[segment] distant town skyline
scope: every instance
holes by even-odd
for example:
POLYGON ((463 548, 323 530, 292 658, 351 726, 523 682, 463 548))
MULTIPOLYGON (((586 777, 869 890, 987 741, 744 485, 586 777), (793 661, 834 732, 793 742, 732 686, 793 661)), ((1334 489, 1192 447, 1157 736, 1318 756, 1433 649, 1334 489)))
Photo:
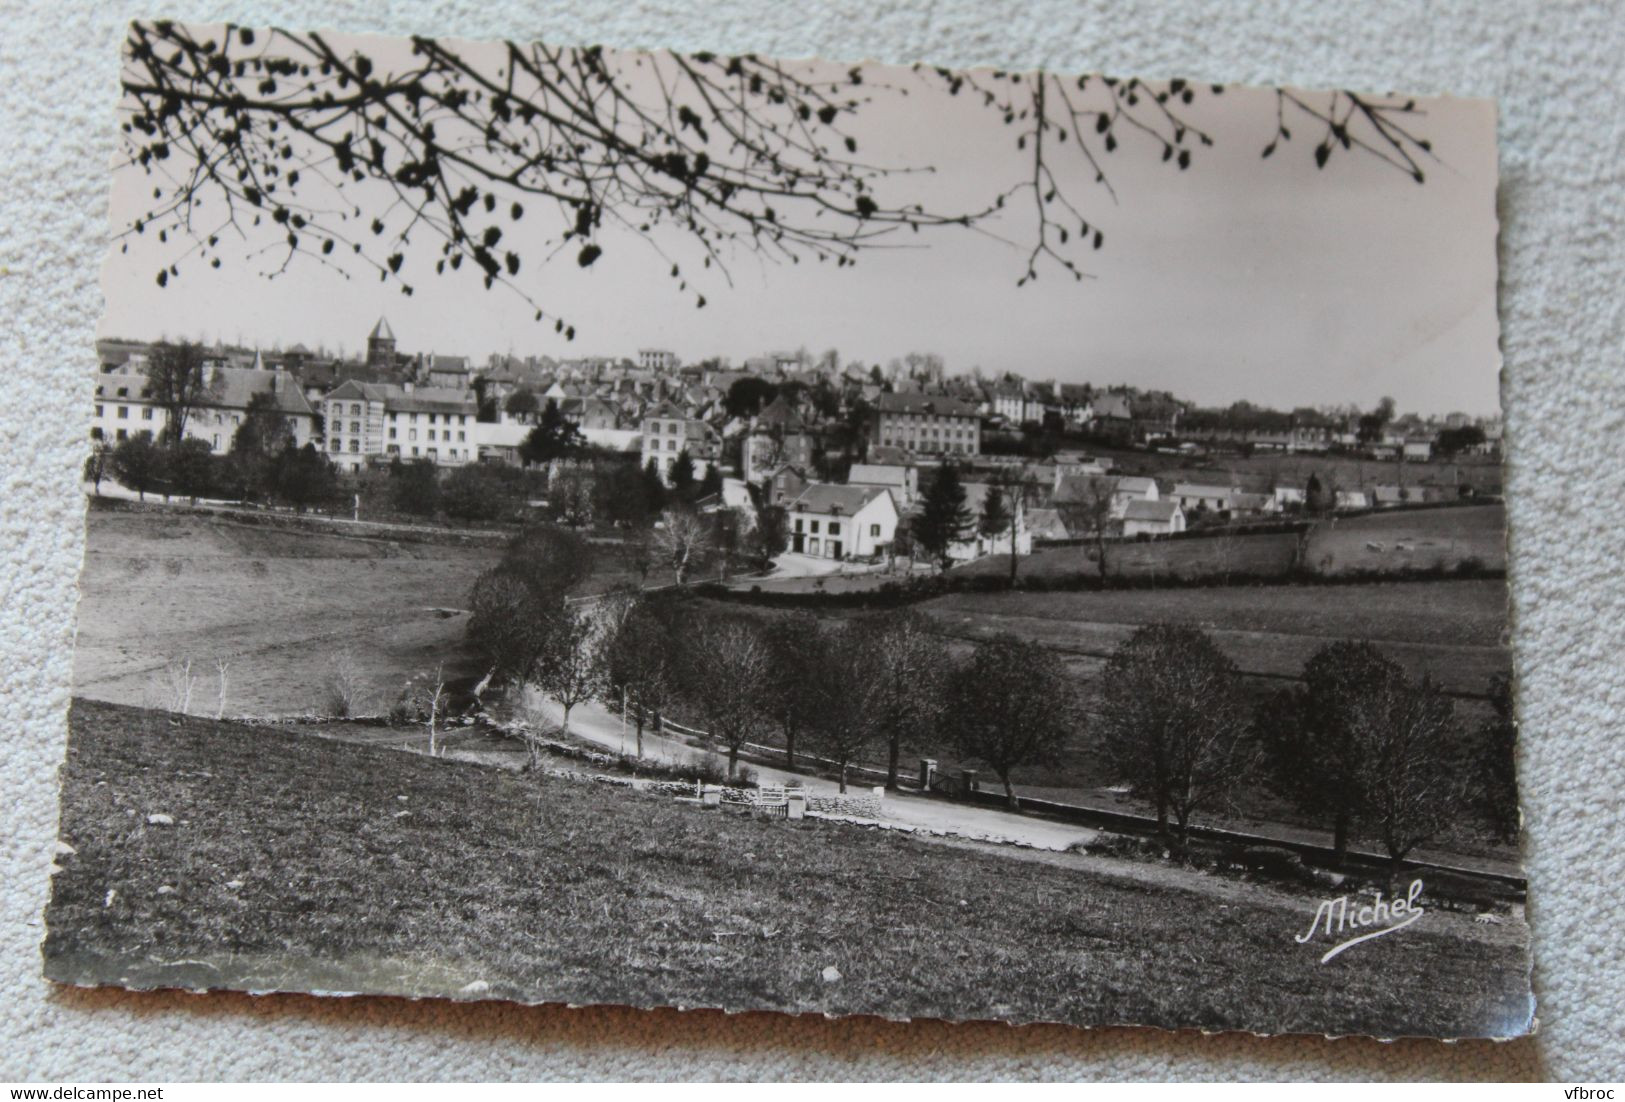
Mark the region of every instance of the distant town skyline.
MULTIPOLYGON (((550 356, 633 355, 639 347, 670 347, 687 361, 800 348, 883 365, 910 352, 935 352, 953 373, 1014 371, 1030 379, 1161 389, 1208 407, 1243 399, 1270 406, 1374 405, 1385 395, 1422 414, 1498 415, 1500 354, 1496 308, 1495 113, 1487 101, 1421 99, 1417 120, 1437 157, 1424 184, 1369 155, 1339 153, 1324 171, 1314 166, 1313 135, 1301 133, 1270 158, 1259 155, 1275 127, 1274 91, 1233 87, 1192 107, 1214 140, 1183 173, 1161 162, 1152 150, 1126 144, 1106 166, 1117 198, 1083 186, 1089 215, 1106 233, 1106 246, 1085 256, 1088 277, 1080 283, 1052 265, 1022 288, 1024 222, 1013 213, 983 232, 931 229, 860 257, 857 265, 771 263, 749 250, 730 253, 731 279, 703 272, 680 294, 669 277, 672 238, 605 225, 600 259, 588 270, 566 258, 526 267, 525 289, 553 316, 570 318, 578 337, 568 343, 515 294, 465 273, 435 276, 428 242, 405 259, 417 291, 411 300, 360 270, 351 277, 303 259, 273 279, 262 276, 264 242, 250 238, 219 272, 194 262, 160 289, 152 275, 178 254, 151 234, 129 236, 113 248, 104 269, 104 334, 142 340, 164 335, 358 349, 378 315, 389 316, 404 349, 485 359, 492 352, 550 356)), ((934 175, 884 181, 941 207, 967 207, 1001 185, 1016 156, 997 115, 925 89, 907 70, 868 66, 874 81, 913 82, 907 102, 876 102, 858 120, 860 147, 891 164, 937 166, 934 175)), ((150 201, 150 182, 137 170, 116 171, 110 213, 115 234, 150 201)), ((540 215, 523 223, 538 251, 549 228, 540 215)), ((368 39, 375 56, 387 56, 388 40, 368 39)))

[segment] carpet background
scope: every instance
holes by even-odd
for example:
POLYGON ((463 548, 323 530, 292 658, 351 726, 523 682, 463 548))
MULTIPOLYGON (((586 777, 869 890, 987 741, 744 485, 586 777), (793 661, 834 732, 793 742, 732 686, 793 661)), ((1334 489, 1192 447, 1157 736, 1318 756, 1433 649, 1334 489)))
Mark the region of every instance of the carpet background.
POLYGON ((0 669, 6 800, 1 811, 0 1078, 67 1081, 220 1078, 890 1078, 1295 1077, 1616 1079, 1625 1076, 1625 942, 1616 925, 1625 901, 1619 795, 1625 787, 1625 584, 1620 580, 1625 512, 1622 290, 1625 286, 1625 14, 1617 3, 1435 1, 1406 3, 1202 2, 904 0, 878 4, 592 0, 570 4, 415 2, 56 5, 5 3, 0 40, 0 318, 0 373, 10 397, 0 404, 0 669), (122 22, 161 11, 169 16, 245 23, 723 50, 1083 71, 1486 96, 1501 102, 1503 317, 1516 658, 1541 1035, 1505 1045, 1223 1036, 667 1012, 53 990, 39 978, 38 945, 56 822, 56 773, 65 735, 83 506, 76 485, 95 322, 122 22))

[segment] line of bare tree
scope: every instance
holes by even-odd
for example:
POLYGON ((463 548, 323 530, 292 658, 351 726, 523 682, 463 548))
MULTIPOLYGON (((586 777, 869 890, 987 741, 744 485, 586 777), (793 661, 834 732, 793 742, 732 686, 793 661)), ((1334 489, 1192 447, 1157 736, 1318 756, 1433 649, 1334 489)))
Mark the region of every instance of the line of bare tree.
POLYGON ((1116 648, 1087 701, 1076 676, 1053 650, 1006 635, 980 641, 961 659, 922 613, 904 610, 848 620, 790 614, 767 621, 710 609, 691 600, 629 590, 574 606, 563 597, 591 573, 591 547, 570 533, 541 527, 516 540, 501 564, 480 578, 474 590, 471 638, 490 660, 493 680, 535 689, 562 705, 566 729, 572 709, 593 698, 627 706, 641 757, 646 724, 661 725, 674 710, 706 729, 734 772, 747 745, 777 739, 790 769, 814 754, 846 784, 854 765, 883 756, 888 786, 896 788, 904 751, 950 752, 995 774, 1012 809, 1019 807, 1015 778, 1082 752, 1104 763, 1111 777, 1155 810, 1160 833, 1182 847, 1197 817, 1284 803, 1328 827, 1339 863, 1356 837, 1379 843, 1395 865, 1457 821, 1472 815, 1509 840, 1517 835, 1511 694, 1504 679, 1494 683, 1494 717, 1470 733, 1448 698, 1428 676, 1417 681, 1371 643, 1331 642, 1307 661, 1301 685, 1253 703, 1237 667, 1208 634, 1194 627, 1163 624, 1140 628, 1116 648))

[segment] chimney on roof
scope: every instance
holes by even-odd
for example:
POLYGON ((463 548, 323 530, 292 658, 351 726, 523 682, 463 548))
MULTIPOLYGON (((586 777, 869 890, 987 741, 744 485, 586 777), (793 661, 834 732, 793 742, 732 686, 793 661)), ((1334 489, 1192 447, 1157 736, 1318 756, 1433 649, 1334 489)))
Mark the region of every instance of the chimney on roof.
POLYGON ((414 382, 410 380, 405 380, 402 385, 405 393, 409 395, 414 392, 414 382))

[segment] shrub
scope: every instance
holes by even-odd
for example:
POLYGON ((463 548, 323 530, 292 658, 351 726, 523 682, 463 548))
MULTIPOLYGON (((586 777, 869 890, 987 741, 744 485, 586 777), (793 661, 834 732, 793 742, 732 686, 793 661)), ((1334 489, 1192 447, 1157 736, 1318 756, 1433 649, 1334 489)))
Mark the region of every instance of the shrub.
POLYGON ((472 522, 486 522, 496 520, 506 512, 509 504, 499 476, 479 465, 468 465, 452 471, 447 477, 440 496, 447 515, 455 519, 472 522))

